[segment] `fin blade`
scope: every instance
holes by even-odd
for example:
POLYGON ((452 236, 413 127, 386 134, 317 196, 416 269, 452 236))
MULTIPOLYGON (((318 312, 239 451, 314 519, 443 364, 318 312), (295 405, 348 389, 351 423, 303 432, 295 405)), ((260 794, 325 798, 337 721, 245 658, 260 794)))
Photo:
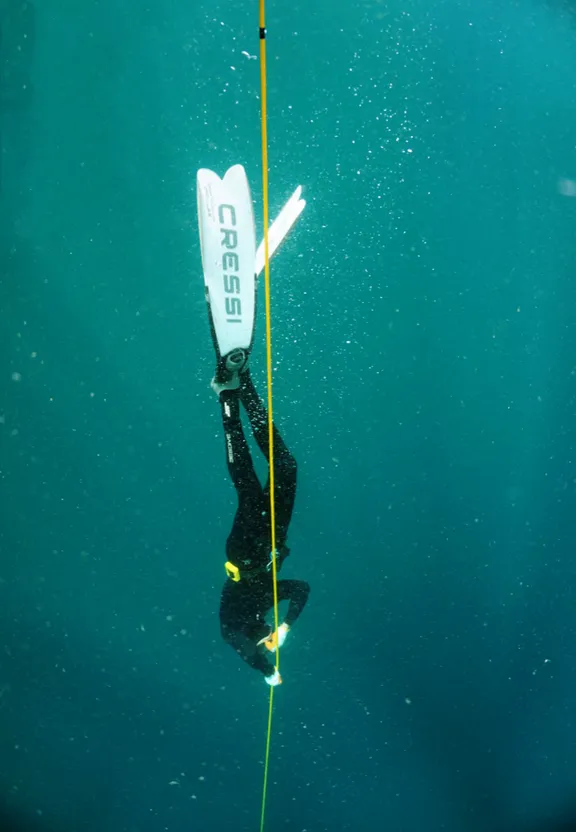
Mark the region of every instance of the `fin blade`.
MULTIPOLYGON (((279 214, 270 227, 269 232, 269 255, 270 259, 286 237, 304 209, 306 205, 306 201, 301 198, 302 186, 298 186, 279 214)), ((256 277, 260 275, 264 268, 264 241, 262 241, 256 251, 255 268, 256 277)))
POLYGON ((252 199, 245 171, 241 165, 235 165, 228 170, 222 179, 215 173, 207 169, 199 169, 197 177, 198 218, 204 279, 214 335, 219 355, 223 356, 237 348, 249 350, 253 337, 255 309, 255 232, 252 199))

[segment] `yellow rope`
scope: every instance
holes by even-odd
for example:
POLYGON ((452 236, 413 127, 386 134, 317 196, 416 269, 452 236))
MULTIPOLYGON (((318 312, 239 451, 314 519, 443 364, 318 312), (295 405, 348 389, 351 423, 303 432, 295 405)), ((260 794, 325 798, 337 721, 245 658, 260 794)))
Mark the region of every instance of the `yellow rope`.
MULTIPOLYGON (((261 95, 262 166, 263 188, 264 259, 265 289, 266 340, 267 362, 268 423, 269 453, 270 503, 271 545, 272 572, 274 599, 274 624, 276 635, 279 627, 276 551, 275 494, 273 431, 272 363, 269 245, 268 229, 269 225, 268 188, 267 108, 266 59, 265 0, 259 0, 260 71, 261 95)), ((260 832, 264 831, 273 710, 274 687, 270 686, 270 696, 265 757, 260 828, 260 832)), ((276 649, 276 669, 279 670, 279 647, 277 638, 276 649)))

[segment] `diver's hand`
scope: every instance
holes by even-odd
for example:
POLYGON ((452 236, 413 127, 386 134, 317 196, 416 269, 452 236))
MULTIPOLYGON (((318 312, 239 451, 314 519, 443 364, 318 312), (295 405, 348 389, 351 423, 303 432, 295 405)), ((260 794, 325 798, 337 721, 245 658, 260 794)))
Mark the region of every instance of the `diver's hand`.
POLYGON ((276 686, 282 684, 282 679, 279 672, 276 667, 273 674, 269 676, 265 676, 265 680, 268 685, 272 686, 276 686))
POLYGON ((288 624, 284 623, 279 626, 278 632, 278 645, 279 647, 283 646, 290 628, 288 624))
POLYGON ((285 641, 290 628, 286 623, 282 623, 276 632, 271 633, 269 637, 263 641, 266 647, 270 652, 274 652, 277 646, 281 648, 285 641))

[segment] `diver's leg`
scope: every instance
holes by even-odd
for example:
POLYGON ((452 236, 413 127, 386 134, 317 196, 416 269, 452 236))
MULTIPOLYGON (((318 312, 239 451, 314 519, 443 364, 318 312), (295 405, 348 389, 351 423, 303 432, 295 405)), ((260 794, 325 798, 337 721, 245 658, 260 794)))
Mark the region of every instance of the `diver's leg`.
MULTIPOLYGON (((284 543, 293 511, 296 492, 297 476, 297 464, 294 457, 287 447, 277 428, 273 424, 273 441, 275 484, 276 533, 279 546, 284 543)), ((255 439, 265 458, 269 463, 269 442, 268 413, 263 401, 259 396, 254 386, 249 369, 248 367, 240 376, 240 398, 247 412, 255 439)), ((269 480, 264 489, 264 498, 269 501, 269 480)))
POLYGON ((225 441, 227 466, 238 497, 238 506, 231 531, 227 541, 226 551, 228 559, 241 568, 254 560, 263 531, 265 500, 263 489, 255 471, 249 448, 244 434, 240 416, 240 402, 238 390, 223 390, 219 397, 221 407, 225 441))
MULTIPOLYGON (((260 450, 269 462, 269 442, 268 413, 265 405, 254 386, 249 367, 247 365, 239 377, 240 381, 240 399, 245 408, 249 418, 254 437, 260 450)), ((274 454, 276 459, 293 458, 275 425, 273 425, 273 434, 274 454)))
POLYGON ((253 502, 261 502, 262 488, 255 471, 248 444, 245 438, 240 416, 240 400, 237 390, 223 390, 219 396, 221 408, 225 442, 227 466, 238 496, 239 508, 251 509, 253 502))

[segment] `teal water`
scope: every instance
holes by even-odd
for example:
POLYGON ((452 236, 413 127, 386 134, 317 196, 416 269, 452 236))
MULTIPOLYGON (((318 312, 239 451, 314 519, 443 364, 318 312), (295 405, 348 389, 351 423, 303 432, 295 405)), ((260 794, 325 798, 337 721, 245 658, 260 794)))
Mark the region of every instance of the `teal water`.
MULTIPOLYGON (((273 215, 299 183, 309 204, 296 230, 272 264, 276 418, 299 461, 300 482, 285 574, 311 582, 311 601, 282 656, 285 682, 276 697, 267 828, 295 832, 489 832, 569 829, 575 782, 574 483, 576 248, 576 8, 563 0, 429 0, 268 2, 270 191, 273 215)), ((112 0, 96 2, 0 0, 1 49, 0 342, 0 799, 2 832, 143 832, 197 830, 247 832, 258 829, 268 689, 220 639, 217 614, 226 540, 236 503, 226 472, 217 401, 209 388, 214 362, 203 295, 195 206, 195 172, 243 163, 249 174, 261 230, 258 62, 257 17, 255 3, 112 0)), ((253 367, 264 390, 263 320, 260 316, 253 367)))

